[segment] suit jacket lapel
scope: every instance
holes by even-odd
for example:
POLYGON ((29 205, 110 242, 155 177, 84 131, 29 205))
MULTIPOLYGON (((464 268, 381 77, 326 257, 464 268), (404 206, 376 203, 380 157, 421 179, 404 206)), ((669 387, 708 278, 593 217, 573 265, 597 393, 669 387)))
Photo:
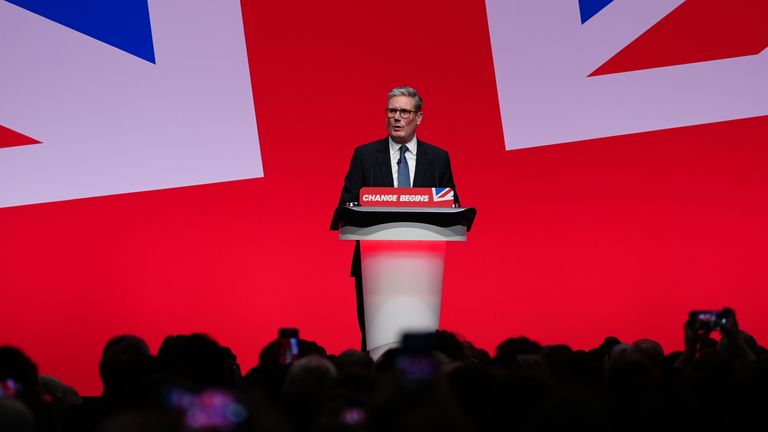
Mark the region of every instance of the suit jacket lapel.
POLYGON ((412 187, 430 187, 430 167, 428 151, 421 141, 417 139, 416 164, 414 176, 412 180, 412 187))
POLYGON ((378 184, 374 180, 372 186, 387 187, 394 187, 394 182, 392 174, 391 160, 389 152, 389 143, 388 139, 384 139, 378 147, 376 158, 380 176, 379 177, 383 182, 383 184, 378 184))

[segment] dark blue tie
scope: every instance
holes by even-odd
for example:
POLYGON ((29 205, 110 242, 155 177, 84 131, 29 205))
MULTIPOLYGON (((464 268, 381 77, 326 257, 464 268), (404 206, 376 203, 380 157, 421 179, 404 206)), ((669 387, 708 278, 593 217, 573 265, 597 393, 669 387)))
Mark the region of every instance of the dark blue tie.
POLYGON ((406 157, 406 153, 408 149, 406 145, 400 145, 400 157, 398 161, 398 187, 410 187, 411 183, 410 182, 409 167, 408 162, 406 157))

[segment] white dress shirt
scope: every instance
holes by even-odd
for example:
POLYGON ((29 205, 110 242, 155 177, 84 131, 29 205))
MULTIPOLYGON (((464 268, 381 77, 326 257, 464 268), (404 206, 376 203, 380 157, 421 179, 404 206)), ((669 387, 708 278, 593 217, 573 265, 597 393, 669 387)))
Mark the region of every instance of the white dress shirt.
MULTIPOLYGON (((409 178, 412 186, 413 184, 416 162, 417 140, 415 136, 412 140, 405 144, 404 144, 409 150, 405 152, 405 156, 408 163, 409 171, 409 178)), ((395 187, 399 187, 398 182, 398 167, 397 162, 400 156, 400 150, 401 144, 395 142, 389 137, 389 143, 391 163, 393 179, 395 187)))

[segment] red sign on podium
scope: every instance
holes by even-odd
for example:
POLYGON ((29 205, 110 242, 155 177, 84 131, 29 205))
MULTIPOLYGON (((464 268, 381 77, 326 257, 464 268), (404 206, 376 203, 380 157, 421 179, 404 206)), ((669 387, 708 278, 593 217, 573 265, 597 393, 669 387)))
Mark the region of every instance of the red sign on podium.
POLYGON ((441 207, 452 207, 454 200, 454 191, 450 188, 400 188, 378 187, 368 187, 360 189, 360 205, 370 207, 424 207, 428 208, 441 207))

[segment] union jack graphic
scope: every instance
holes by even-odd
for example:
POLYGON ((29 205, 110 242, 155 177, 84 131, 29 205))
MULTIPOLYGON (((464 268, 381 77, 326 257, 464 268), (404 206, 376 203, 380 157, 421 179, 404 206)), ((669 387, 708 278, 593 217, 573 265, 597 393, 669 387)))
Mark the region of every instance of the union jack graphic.
POLYGON ((768 111, 768 88, 765 84, 768 68, 764 51, 768 43, 762 20, 768 3, 763 0, 744 0, 736 2, 665 0, 591 0, 519 1, 486 0, 488 18, 506 150, 510 150, 765 115, 768 111))
POLYGON ((454 201, 454 191, 450 188, 432 188, 433 198, 433 202, 454 201))
POLYGON ((240 2, 199 0, 101 2, 97 0, 52 1, 0 0, 0 58, 4 59, 0 75, 0 183, 0 208, 4 207, 263 177, 263 172, 240 2), (216 58, 200 54, 214 46, 216 58), (46 58, 46 67, 29 67, 46 58))

